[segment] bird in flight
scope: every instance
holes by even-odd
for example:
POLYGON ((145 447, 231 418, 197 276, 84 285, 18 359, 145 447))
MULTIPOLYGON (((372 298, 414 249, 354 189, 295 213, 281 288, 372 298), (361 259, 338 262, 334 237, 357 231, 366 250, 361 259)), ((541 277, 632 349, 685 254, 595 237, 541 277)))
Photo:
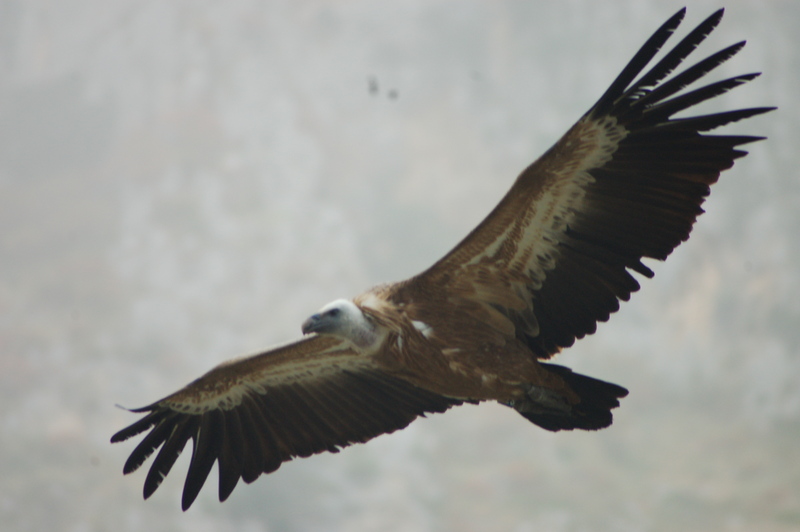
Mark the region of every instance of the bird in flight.
POLYGON ((146 415, 111 438, 116 443, 146 432, 123 467, 126 474, 136 470, 158 449, 144 483, 144 498, 153 494, 191 439, 192 454, 182 496, 182 509, 190 508, 215 463, 219 463, 219 501, 226 500, 240 479, 248 484, 293 458, 338 449, 404 428, 417 417, 459 405, 492 400, 514 409, 531 422, 549 431, 602 429, 612 423, 611 411, 628 390, 545 361, 590 333, 640 287, 632 272, 651 278, 654 273, 640 261, 644 258, 664 260, 689 234, 712 184, 746 152, 737 148, 762 137, 706 134, 709 130, 774 109, 762 107, 677 118, 673 116, 757 77, 756 73, 741 75, 689 90, 683 90, 737 53, 745 42, 734 44, 668 77, 721 21, 723 9, 709 16, 640 77, 640 74, 683 20, 685 8, 666 21, 646 42, 592 108, 543 155, 524 170, 494 210, 451 251, 425 271, 405 281, 377 286, 352 299, 331 302, 302 323, 302 339, 255 355, 224 362, 175 393, 133 412, 146 415))

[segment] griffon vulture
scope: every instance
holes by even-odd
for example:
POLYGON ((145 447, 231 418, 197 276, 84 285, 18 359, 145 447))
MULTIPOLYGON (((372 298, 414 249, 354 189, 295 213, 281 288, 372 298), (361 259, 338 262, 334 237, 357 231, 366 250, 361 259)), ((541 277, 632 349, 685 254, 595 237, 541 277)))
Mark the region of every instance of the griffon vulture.
POLYGON ((185 510, 192 504, 216 460, 219 468, 219 499, 224 502, 240 479, 249 483, 290 459, 338 449, 404 428, 417 417, 461 404, 492 400, 514 409, 528 420, 547 430, 600 429, 612 424, 612 411, 628 391, 617 385, 572 372, 569 368, 544 362, 585 335, 595 333, 597 321, 604 321, 640 287, 632 272, 651 278, 654 273, 640 261, 644 257, 663 260, 688 236, 712 184, 746 152, 736 148, 761 137, 705 134, 709 130, 772 110, 765 106, 676 119, 672 116, 757 77, 757 73, 741 75, 687 91, 681 91, 736 54, 745 42, 734 44, 666 79, 718 24, 724 11, 718 10, 693 30, 647 72, 636 78, 680 24, 685 8, 666 21, 645 43, 601 97, 555 145, 523 171, 500 203, 469 235, 429 269, 405 281, 377 286, 350 300, 335 300, 302 323, 303 339, 256 355, 225 362, 180 390, 148 406, 132 410, 146 416, 112 436, 113 443, 147 432, 123 467, 126 474, 136 470, 160 447, 144 483, 145 499, 155 491, 189 441, 193 450, 181 502, 185 510))

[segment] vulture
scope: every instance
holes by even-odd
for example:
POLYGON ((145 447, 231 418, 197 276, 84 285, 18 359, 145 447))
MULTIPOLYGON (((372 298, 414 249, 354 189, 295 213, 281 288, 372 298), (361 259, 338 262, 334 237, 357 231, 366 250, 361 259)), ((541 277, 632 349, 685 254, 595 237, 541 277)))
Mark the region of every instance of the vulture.
POLYGON ((404 281, 376 286, 353 298, 332 301, 302 323, 302 339, 258 354, 224 362, 178 391, 147 406, 131 410, 144 416, 110 438, 115 443, 146 433, 124 465, 124 474, 135 471, 158 450, 144 482, 144 499, 151 497, 190 440, 192 453, 182 495, 182 509, 190 507, 217 461, 220 501, 226 500, 241 478, 247 484, 291 459, 343 448, 405 427, 419 416, 446 411, 453 406, 492 400, 511 408, 536 425, 550 431, 603 429, 612 423, 612 412, 627 389, 545 361, 590 333, 640 287, 633 273, 653 277, 643 258, 663 260, 688 237, 704 201, 721 172, 747 153, 738 147, 764 137, 708 134, 709 130, 775 109, 760 107, 676 118, 675 115, 757 77, 758 73, 740 75, 691 89, 685 89, 743 49, 744 42, 735 43, 670 76, 722 19, 722 8, 703 21, 642 75, 646 67, 683 20, 685 8, 671 17, 649 38, 593 106, 550 149, 523 171, 493 211, 444 257, 423 272, 404 281))

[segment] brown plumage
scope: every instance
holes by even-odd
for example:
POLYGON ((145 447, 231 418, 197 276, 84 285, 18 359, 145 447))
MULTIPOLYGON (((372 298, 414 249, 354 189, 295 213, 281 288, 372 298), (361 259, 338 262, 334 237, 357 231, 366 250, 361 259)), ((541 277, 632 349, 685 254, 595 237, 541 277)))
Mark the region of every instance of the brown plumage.
POLYGON ((147 432, 124 466, 125 474, 135 470, 160 447, 144 483, 145 499, 153 493, 190 439, 192 455, 181 504, 185 510, 192 504, 215 461, 219 464, 219 499, 226 500, 240 478, 248 483, 295 457, 330 451, 405 427, 418 416, 467 402, 494 400, 512 407, 534 423, 548 430, 599 429, 612 424, 612 410, 628 392, 622 387, 571 372, 568 368, 541 362, 594 330, 640 287, 632 272, 652 277, 641 258, 665 259, 689 234, 711 184, 744 153, 736 147, 760 139, 752 136, 714 136, 701 133, 772 109, 762 107, 677 119, 671 116, 754 78, 757 74, 742 75, 675 95, 738 52, 745 43, 735 44, 664 80, 722 19, 722 9, 704 21, 638 80, 634 81, 677 27, 685 14, 682 9, 655 32, 593 107, 550 150, 524 170, 502 201, 461 243, 428 270, 408 280, 371 289, 350 301, 340 300, 329 304, 303 324, 304 339, 251 357, 226 362, 170 396, 135 411, 146 416, 113 436, 113 443, 147 432))

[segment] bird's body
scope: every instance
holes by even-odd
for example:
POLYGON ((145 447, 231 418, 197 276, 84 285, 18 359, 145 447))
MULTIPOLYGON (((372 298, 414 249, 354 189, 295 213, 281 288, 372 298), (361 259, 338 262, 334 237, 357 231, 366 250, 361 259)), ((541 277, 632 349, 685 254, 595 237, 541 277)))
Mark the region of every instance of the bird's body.
POLYGON ((544 361, 591 333, 640 287, 632 272, 651 277, 653 272, 640 261, 644 258, 665 259, 689 234, 712 183, 744 153, 736 147, 759 139, 751 136, 714 136, 701 133, 771 109, 755 108, 673 119, 673 115, 757 77, 757 73, 738 76, 686 92, 680 91, 737 53, 745 43, 734 44, 664 81, 721 20, 721 10, 702 22, 646 73, 635 79, 681 22, 683 9, 656 31, 597 102, 550 150, 523 171, 501 202, 462 242, 427 270, 407 280, 375 287, 352 299, 333 301, 303 323, 303 339, 251 357, 225 362, 172 395, 137 411, 148 415, 113 436, 114 443, 149 430, 124 467, 126 473, 136 469, 160 446, 145 483, 145 498, 153 493, 190 439, 193 453, 184 489, 183 508, 192 504, 215 461, 219 462, 219 500, 226 500, 240 478, 249 483, 290 459, 338 449, 404 427, 418 416, 467 402, 495 401, 513 408, 530 421, 548 430, 599 429, 612 424, 611 411, 628 392, 623 388, 544 361))
POLYGON ((382 344, 373 355, 375 362, 384 370, 418 386, 448 397, 476 401, 492 399, 505 402, 519 398, 524 392, 522 384, 540 381, 544 376, 539 363, 531 357, 528 349, 517 339, 496 334, 489 325, 465 311, 456 318, 461 327, 453 329, 447 313, 425 305, 416 305, 413 297, 390 299, 391 304, 381 303, 379 315, 369 302, 386 301, 370 291, 356 298, 364 312, 386 324, 380 326, 385 332, 382 344))

